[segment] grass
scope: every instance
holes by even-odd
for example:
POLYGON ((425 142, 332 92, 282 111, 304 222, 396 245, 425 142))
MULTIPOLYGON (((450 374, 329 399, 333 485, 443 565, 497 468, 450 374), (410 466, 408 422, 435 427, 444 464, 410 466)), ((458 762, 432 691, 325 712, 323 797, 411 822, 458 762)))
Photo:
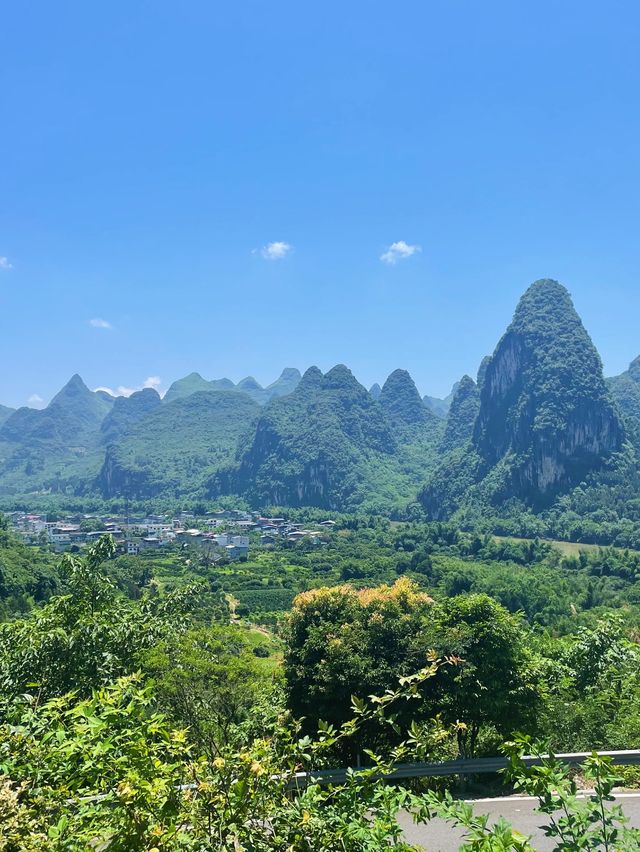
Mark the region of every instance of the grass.
MULTIPOLYGON (((596 552, 603 548, 603 545, 590 544, 549 539, 539 539, 554 547, 564 555, 571 556, 578 556, 581 551, 590 552, 596 552)), ((532 540, 524 538, 511 536, 494 536, 496 541, 507 542, 528 542, 532 540)), ((629 549, 621 548, 612 548, 621 552, 629 549)), ((629 552, 638 552, 633 550, 629 552)))

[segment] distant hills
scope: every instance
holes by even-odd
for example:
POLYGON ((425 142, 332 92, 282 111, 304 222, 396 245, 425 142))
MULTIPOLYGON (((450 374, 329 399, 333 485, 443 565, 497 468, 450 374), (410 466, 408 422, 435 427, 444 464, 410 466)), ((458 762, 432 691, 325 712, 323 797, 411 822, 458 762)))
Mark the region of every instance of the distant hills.
POLYGON ((239 439, 254 428, 260 412, 260 406, 247 395, 228 390, 215 391, 200 391, 165 404, 152 406, 146 415, 131 421, 129 427, 112 443, 108 445, 100 472, 93 483, 88 484, 89 490, 96 490, 105 497, 125 496, 135 498, 171 497, 198 493, 215 470, 233 457, 239 439))
POLYGON ((401 513, 421 511, 433 519, 490 517, 497 513, 548 512, 562 498, 561 514, 587 500, 590 513, 605 501, 602 482, 609 482, 607 494, 626 495, 609 499, 611 517, 629 514, 631 483, 640 479, 636 450, 640 447, 640 357, 622 375, 604 380, 600 358, 566 291, 554 280, 533 283, 519 302, 512 322, 490 356, 482 360, 476 380, 464 375, 446 399, 421 398, 409 373, 399 369, 367 391, 343 364, 323 373, 315 366, 304 373, 289 367, 266 388, 249 376, 236 384, 228 379, 207 380, 195 372, 173 383, 162 400, 153 388, 115 399, 103 391, 91 392, 76 374, 43 410, 0 408, 0 496, 20 498, 45 494, 103 498, 205 500, 236 496, 253 506, 280 505, 401 513))
POLYGON ((10 415, 14 413, 15 409, 2 405, 0 405, 0 426, 8 419, 10 415))
POLYGON ((164 402, 171 402, 198 392, 203 392, 215 390, 224 390, 241 392, 246 394, 259 404, 264 405, 271 399, 291 393, 300 382, 301 374, 297 368, 285 368, 278 379, 264 389, 252 376, 244 378, 236 385, 229 379, 225 378, 207 381, 198 373, 194 372, 172 384, 165 395, 164 402))
POLYGON ((316 366, 308 369, 293 393, 273 401, 262 410, 251 442, 239 450, 235 463, 220 471, 211 481, 208 495, 241 494, 255 505, 313 506, 349 510, 364 506, 381 510, 411 499, 417 485, 435 461, 435 449, 443 428, 443 423, 425 409, 409 373, 397 371, 388 378, 377 401, 358 381, 346 366, 338 365, 324 375, 316 366))

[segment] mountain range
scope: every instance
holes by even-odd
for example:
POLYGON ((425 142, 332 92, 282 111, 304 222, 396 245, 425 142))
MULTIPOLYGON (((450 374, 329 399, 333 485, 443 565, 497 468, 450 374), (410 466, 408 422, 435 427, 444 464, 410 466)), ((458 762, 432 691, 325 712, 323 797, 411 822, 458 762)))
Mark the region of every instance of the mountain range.
POLYGON ((520 299, 513 320, 491 355, 482 361, 475 379, 464 375, 444 400, 420 396, 408 372, 396 369, 383 384, 365 389, 344 364, 323 373, 315 366, 303 373, 287 367, 276 381, 263 388, 250 376, 236 384, 228 379, 207 380, 195 372, 173 383, 162 400, 153 388, 116 398, 103 391, 91 391, 76 374, 43 410, 0 408, 0 495, 15 499, 44 494, 140 499, 215 499, 224 496, 240 497, 253 506, 282 505, 397 513, 412 506, 434 519, 509 512, 515 504, 532 513, 548 512, 561 497, 566 503, 577 487, 597 488, 598 477, 610 476, 622 454, 630 465, 640 444, 640 357, 622 375, 604 380, 600 358, 564 287, 552 280, 536 281, 520 299))

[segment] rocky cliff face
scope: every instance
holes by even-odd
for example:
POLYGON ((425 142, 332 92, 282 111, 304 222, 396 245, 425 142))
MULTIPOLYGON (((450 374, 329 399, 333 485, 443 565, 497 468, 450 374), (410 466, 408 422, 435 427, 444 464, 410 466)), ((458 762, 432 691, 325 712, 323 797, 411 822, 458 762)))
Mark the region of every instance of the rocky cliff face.
POLYGON ((577 314, 567 291, 557 281, 543 280, 532 285, 520 301, 511 324, 486 367, 480 401, 480 408, 473 435, 474 447, 487 467, 492 467, 509 455, 509 477, 514 494, 534 503, 544 502, 549 496, 578 482, 622 445, 624 430, 606 390, 600 358, 577 314))
POLYGON ((520 300, 512 322, 489 361, 483 364, 479 408, 466 464, 460 459, 455 460, 455 472, 445 464, 423 492, 423 499, 433 516, 438 515, 438 496, 446 492, 449 506, 464 501, 475 484, 485 499, 497 503, 514 496, 537 508, 550 503, 556 495, 579 483, 590 472, 598 469, 610 455, 621 447, 625 437, 624 428, 609 395, 603 378, 601 361, 574 308, 568 292, 557 281, 543 280, 534 283, 520 300), (452 479, 460 483, 455 501, 451 492, 452 479), (467 470, 474 471, 470 480, 467 470))

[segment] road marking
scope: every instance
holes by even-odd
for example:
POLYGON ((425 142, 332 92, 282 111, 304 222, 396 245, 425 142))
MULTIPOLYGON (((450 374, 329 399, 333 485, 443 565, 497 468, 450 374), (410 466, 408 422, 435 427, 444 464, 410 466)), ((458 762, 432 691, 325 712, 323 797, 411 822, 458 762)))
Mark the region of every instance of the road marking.
MULTIPOLYGON (((538 802, 537 797, 523 796, 507 796, 507 797, 467 799, 465 802, 470 804, 512 802, 538 802)), ((615 799, 640 798, 640 792, 635 793, 623 793, 613 794, 615 799)), ((577 799, 585 799, 594 794, 593 791, 585 791, 577 795, 577 799)))

